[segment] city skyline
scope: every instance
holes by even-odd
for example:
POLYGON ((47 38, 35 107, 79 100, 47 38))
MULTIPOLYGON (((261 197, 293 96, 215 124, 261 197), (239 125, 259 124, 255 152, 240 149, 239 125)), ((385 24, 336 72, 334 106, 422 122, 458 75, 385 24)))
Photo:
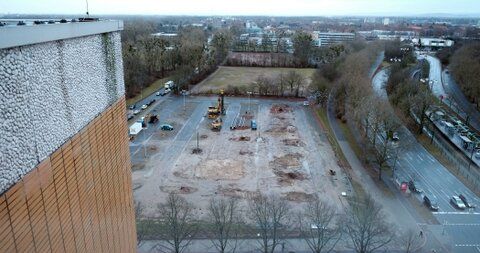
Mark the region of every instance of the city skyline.
MULTIPOLYGON (((247 0, 240 2, 235 2, 207 0, 203 1, 181 0, 171 4, 160 3, 153 0, 121 1, 107 0, 89 0, 88 5, 89 13, 93 15, 114 14, 135 14, 158 15, 216 15, 289 16, 339 16, 354 15, 377 16, 404 16, 438 14, 450 16, 464 15, 479 16, 480 2, 473 0, 464 0, 452 2, 441 2, 430 0, 419 1, 409 0, 400 1, 364 0, 301 0, 283 3, 271 0, 259 1, 247 0)), ((5 14, 84 14, 87 9, 87 0, 76 0, 68 2, 60 2, 53 0, 38 1, 30 0, 3 0, 0 4, 0 13, 5 14)))

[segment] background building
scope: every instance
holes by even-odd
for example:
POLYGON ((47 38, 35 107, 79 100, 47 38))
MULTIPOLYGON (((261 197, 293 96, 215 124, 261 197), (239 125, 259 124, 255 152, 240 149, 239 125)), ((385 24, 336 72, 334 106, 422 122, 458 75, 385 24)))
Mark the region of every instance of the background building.
POLYGON ((337 44, 345 42, 352 41, 356 38, 354 33, 345 33, 325 32, 313 32, 312 37, 316 46, 327 46, 335 44, 337 44))
POLYGON ((132 194, 129 151, 128 146, 120 33, 124 23, 117 21, 69 22, 25 22, 10 24, 4 21, 0 29, 0 224, 0 252, 136 252, 136 236, 132 194))

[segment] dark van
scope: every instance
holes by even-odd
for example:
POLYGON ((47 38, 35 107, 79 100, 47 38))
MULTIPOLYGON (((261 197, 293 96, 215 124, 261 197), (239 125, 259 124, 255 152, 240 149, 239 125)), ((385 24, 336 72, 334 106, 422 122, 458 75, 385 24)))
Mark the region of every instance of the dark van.
POLYGON ((439 210, 438 204, 432 199, 431 199, 425 195, 423 198, 424 202, 424 203, 430 210, 437 211, 439 210))

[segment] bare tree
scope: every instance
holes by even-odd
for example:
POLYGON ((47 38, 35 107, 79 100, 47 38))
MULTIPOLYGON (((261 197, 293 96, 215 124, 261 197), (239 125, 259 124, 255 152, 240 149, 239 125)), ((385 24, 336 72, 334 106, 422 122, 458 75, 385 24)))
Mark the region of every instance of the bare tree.
POLYGON ((255 81, 253 84, 253 86, 257 88, 259 96, 260 95, 270 95, 271 90, 273 85, 273 81, 271 78, 260 75, 255 81))
POLYGON ((279 88, 279 92, 280 96, 284 97, 285 85, 285 75, 283 71, 281 71, 276 80, 277 83, 279 88))
POLYGON ((293 70, 290 70, 285 77, 285 81, 287 85, 288 84, 290 88, 290 93, 294 93, 293 92, 295 88, 295 96, 297 96, 299 95, 300 87, 303 85, 304 81, 302 75, 297 72, 293 70))
POLYGON ((371 196, 367 195, 364 201, 352 204, 350 209, 347 210, 343 221, 343 227, 350 240, 347 241, 347 246, 359 253, 370 253, 387 245, 394 239, 394 233, 391 225, 386 222, 381 206, 375 202, 371 196))
POLYGON ((415 94, 410 98, 411 110, 416 116, 418 119, 419 129, 418 127, 419 134, 421 134, 424 126, 428 118, 426 114, 426 112, 430 110, 433 106, 436 100, 429 90, 426 89, 426 87, 420 87, 420 88, 416 94, 415 94))
POLYGON ((212 198, 209 205, 208 209, 209 217, 209 221, 213 224, 212 237, 212 244, 216 247, 217 251, 223 253, 228 251, 235 252, 237 245, 238 227, 237 227, 240 222, 240 218, 238 214, 239 209, 238 204, 238 198, 227 198, 229 199, 222 198, 218 199, 212 198))
POLYGON ((384 108, 379 116, 376 120, 380 122, 379 126, 379 130, 377 135, 380 140, 375 147, 375 162, 377 163, 379 170, 379 180, 383 179, 382 178, 382 172, 385 167, 388 163, 393 157, 394 152, 393 152, 396 147, 392 145, 393 136, 400 126, 401 126, 397 119, 394 115, 393 111, 389 108, 387 104, 384 104, 384 108))
POLYGON ((341 238, 341 231, 335 222, 337 217, 335 208, 318 199, 316 199, 306 205, 300 215, 303 235, 302 236, 311 250, 316 253, 327 252, 331 252, 341 238))
POLYGON ((165 239, 167 245, 161 245, 168 250, 177 253, 183 252, 191 243, 193 238, 198 230, 197 225, 192 223, 192 206, 182 197, 174 193, 169 193, 166 203, 160 204, 158 206, 158 210, 160 215, 160 219, 163 221, 162 228, 159 232, 163 234, 160 235, 165 239))
POLYGON ((136 221, 137 229, 137 246, 141 245, 144 239, 146 239, 147 233, 147 228, 149 224, 148 224, 150 220, 149 219, 143 220, 141 219, 142 213, 144 209, 144 205, 140 202, 135 202, 135 210, 134 208, 136 221))
POLYGON ((410 253, 414 252, 419 249, 422 245, 424 239, 423 236, 423 232, 420 232, 420 234, 417 234, 414 230, 410 229, 403 233, 399 239, 399 242, 401 246, 405 253, 410 253))
POLYGON ((259 233, 259 242, 263 253, 271 253, 275 252, 275 248, 283 242, 280 235, 282 228, 289 222, 290 214, 290 206, 287 201, 278 197, 273 195, 268 197, 262 195, 250 201, 249 206, 250 215, 255 223, 259 233))

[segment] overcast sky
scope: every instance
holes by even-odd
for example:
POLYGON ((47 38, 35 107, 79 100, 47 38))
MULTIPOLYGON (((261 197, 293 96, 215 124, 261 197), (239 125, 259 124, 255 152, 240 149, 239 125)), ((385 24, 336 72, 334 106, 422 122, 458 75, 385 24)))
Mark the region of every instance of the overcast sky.
MULTIPOLYGON (((478 14, 480 10, 480 0, 232 0, 111 0, 88 0, 90 14, 147 14, 170 15, 263 15, 286 16, 357 15, 410 15, 435 13, 456 14, 478 14)), ((0 13, 7 14, 19 13, 26 14, 81 14, 86 12, 86 0, 0 0, 0 13)))

